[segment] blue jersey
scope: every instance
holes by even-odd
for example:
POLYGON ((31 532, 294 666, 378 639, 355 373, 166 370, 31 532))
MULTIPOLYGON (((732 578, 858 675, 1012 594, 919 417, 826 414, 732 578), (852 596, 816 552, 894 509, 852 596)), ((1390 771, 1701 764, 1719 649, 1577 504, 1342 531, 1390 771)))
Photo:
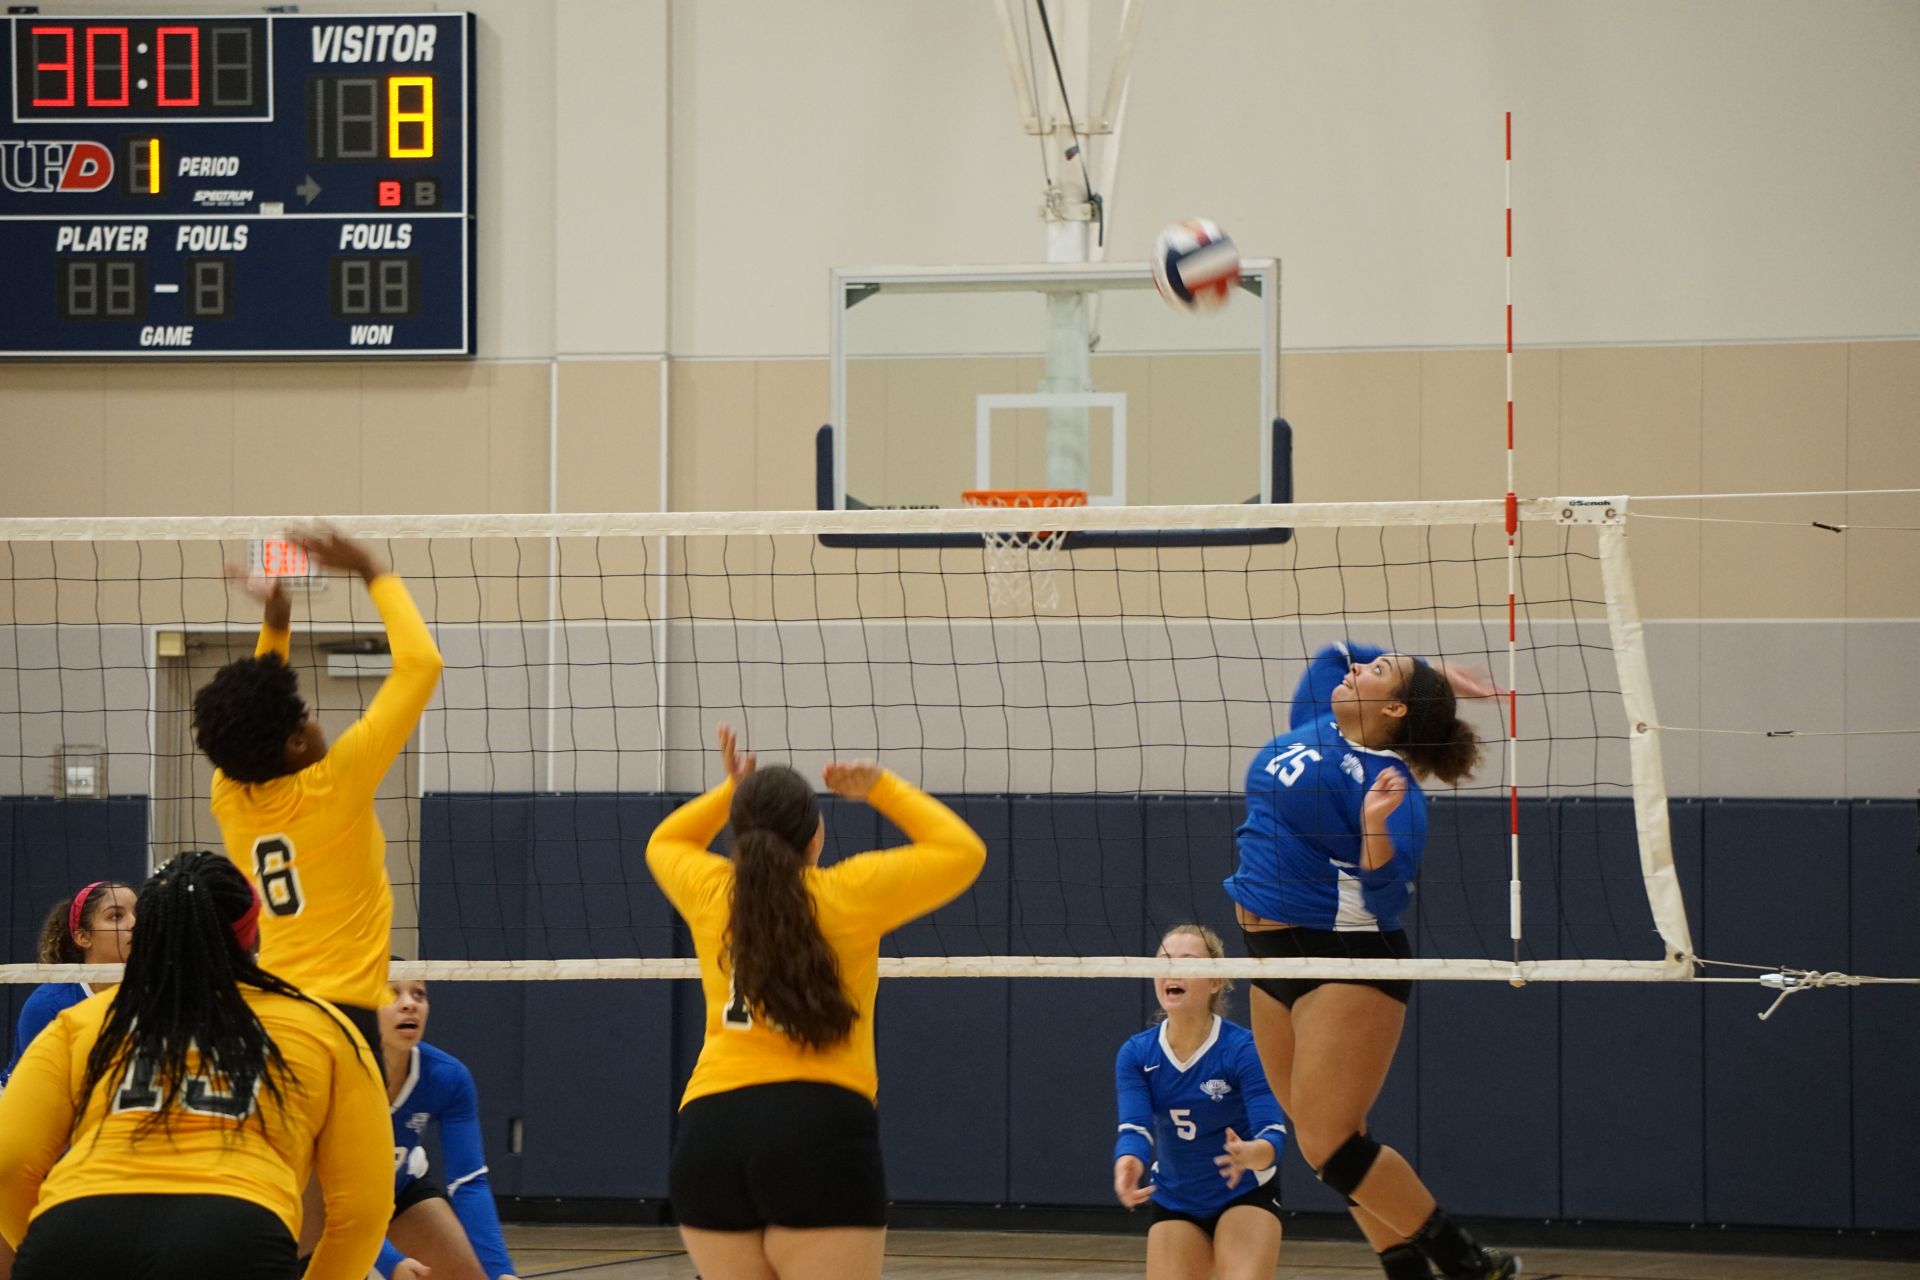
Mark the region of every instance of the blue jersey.
MULTIPOLYGON (((476 1088, 466 1067, 450 1055, 424 1043, 413 1048, 409 1074, 392 1106, 397 1196, 430 1169, 422 1137, 429 1124, 438 1124, 443 1158, 442 1185, 488 1278, 515 1273, 506 1248, 489 1184, 480 1135, 476 1088)), ((389 1276, 404 1256, 390 1243, 384 1245, 377 1266, 382 1276, 389 1276)))
POLYGON ((1317 652, 1295 692, 1288 730, 1258 751, 1246 773, 1246 818, 1237 831, 1238 869, 1224 884, 1234 902, 1267 919, 1320 930, 1394 931, 1409 901, 1427 831, 1426 799, 1398 753, 1361 747, 1343 736, 1331 710, 1332 695, 1354 662, 1369 663, 1385 651, 1375 647, 1338 645, 1317 652), (1407 778, 1406 796, 1387 821, 1394 854, 1381 867, 1368 871, 1362 864, 1361 814, 1365 798, 1380 772, 1398 768, 1407 778))
POLYGON ((10 1076, 21 1056, 36 1037, 59 1013, 88 999, 91 993, 83 983, 48 983, 38 986, 24 1004, 18 1019, 12 1054, 4 1072, 0 1072, 0 1085, 10 1076))
POLYGON ((1176 1058, 1167 1041, 1165 1024, 1134 1035, 1120 1048, 1115 1067, 1119 1122, 1113 1159, 1134 1155, 1150 1170, 1154 1202, 1172 1210, 1204 1217, 1216 1214, 1245 1190, 1249 1175, 1264 1184, 1274 1176, 1286 1136, 1285 1119, 1265 1077, 1250 1030, 1215 1016, 1211 1035, 1188 1061, 1176 1058), (1267 1169, 1242 1176, 1238 1186, 1230 1188, 1213 1161, 1225 1152, 1225 1132, 1230 1127, 1244 1141, 1263 1139, 1272 1143, 1276 1160, 1267 1169))

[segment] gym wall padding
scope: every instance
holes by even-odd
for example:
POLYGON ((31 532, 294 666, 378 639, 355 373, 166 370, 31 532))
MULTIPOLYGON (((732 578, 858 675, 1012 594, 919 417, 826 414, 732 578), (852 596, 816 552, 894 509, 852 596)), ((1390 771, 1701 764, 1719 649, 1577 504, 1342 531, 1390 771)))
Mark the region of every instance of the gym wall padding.
MULTIPOLYGON (((1429 983, 1416 991, 1400 1053, 1374 1117, 1374 1132, 1412 1157, 1443 1200, 1461 1216, 1909 1231, 1920 1229, 1920 1202, 1904 1191, 1920 1128, 1909 1067, 1920 1055, 1914 988, 1873 987, 1794 994, 1768 1022, 1758 1018, 1776 993, 1749 985, 1429 983)), ((878 1016, 882 1128, 893 1197, 914 1204, 1097 1206, 1109 1204, 1113 1053, 1152 1013, 1148 983, 1131 981, 923 979, 883 983, 878 1016)), ((700 1043, 702 1009, 693 983, 446 984, 433 986, 431 1040, 468 1063, 479 1085, 493 1189, 518 1197, 656 1200, 664 1196, 673 1113, 700 1043), (515 1119, 525 1145, 508 1149, 515 1119)), ((968 895, 889 939, 888 953, 1147 954, 1165 925, 1198 916, 1240 949, 1218 881, 1231 868, 1235 797, 970 797, 958 803, 989 844, 988 867, 968 895)), ((1711 959, 1894 975, 1919 975, 1920 827, 1912 804, 1870 800, 1682 800, 1670 807, 1675 853, 1699 953, 1711 959)), ((645 839, 677 798, 666 795, 428 795, 421 805, 422 939, 427 956, 490 959, 692 954, 689 937, 644 870, 645 839)), ((1642 905, 1592 873, 1599 858, 1631 857, 1634 821, 1626 800, 1561 798, 1522 805, 1527 945, 1533 955, 1658 954, 1642 905)), ((143 878, 146 802, 131 796, 108 801, 0 800, 9 961, 27 962, 45 905, 94 877, 143 878)), ((1454 930, 1420 937, 1425 954, 1505 938, 1504 811, 1498 801, 1435 801, 1420 900, 1454 930), (1495 870, 1469 882, 1457 870, 1463 849, 1486 866, 1490 841, 1501 849, 1495 870)), ((828 804, 829 859, 900 838, 862 807, 828 804)), ((1282 1171, 1288 1205, 1311 1211, 1339 1208, 1292 1151, 1282 1171)), ((9 1027, 30 988, 7 989, 9 1027)))
MULTIPOLYGON (((1416 992, 1400 1053, 1374 1118, 1375 1132, 1413 1157, 1445 1203, 1466 1216, 1910 1230, 1920 1228, 1920 1206, 1899 1195, 1903 1154, 1920 1138, 1900 1065, 1920 1056, 1920 1026, 1909 987, 1794 995, 1771 1021, 1757 1019, 1774 994, 1751 986, 1431 983, 1416 992)), ((923 979, 883 984, 878 1020, 882 1123, 892 1193, 901 1203, 1097 1206, 1109 1204, 1113 1052, 1152 1012, 1144 981, 923 979)), ((964 898, 890 939, 888 953, 1088 954, 1115 950, 1120 937, 1144 955, 1167 924, 1198 916, 1238 944, 1224 896, 1211 886, 1231 869, 1234 797, 971 797, 960 803, 992 850, 986 873, 964 898)), ((1714 959, 1920 974, 1920 938, 1900 924, 1920 896, 1914 809, 1881 801, 1685 801, 1672 805, 1673 842, 1699 952, 1714 959)), ((525 1077, 562 1096, 591 1100, 602 1139, 581 1150, 575 1132, 543 1133, 529 1102, 526 1144, 566 1143, 571 1173, 549 1182, 526 1156, 520 1195, 582 1195, 571 1187, 627 1187, 665 1160, 637 1137, 658 1134, 697 1051, 701 1011, 690 984, 677 984, 670 1033, 628 1039, 653 1062, 615 1069, 551 1024, 522 1030, 525 1077)), ((1527 947, 1535 957, 1659 954, 1633 878, 1600 880, 1597 859, 1632 857, 1633 815, 1626 800, 1561 798, 1522 805, 1527 947)), ((1482 947, 1506 934, 1505 817, 1498 801, 1435 801, 1420 900, 1448 926, 1424 931, 1422 949, 1482 947), (1484 864, 1489 841, 1501 850, 1495 875, 1467 881, 1458 870, 1465 849, 1484 864)), ((611 797, 428 797, 423 814, 464 809, 474 831, 491 805, 567 808, 577 837, 624 842, 628 901, 649 900, 638 811, 617 820, 611 797)), ((428 950, 449 954, 459 922, 431 914, 453 864, 434 836, 454 820, 424 818, 428 950)), ((558 984, 584 992, 574 1025, 653 1024, 659 1011, 635 1006, 625 984, 558 984)), ((831 857, 899 838, 858 809, 830 810, 831 857)), ((1282 1169, 1287 1202, 1298 1209, 1338 1211, 1293 1152, 1282 1169)), ((517 955, 575 954, 560 932, 529 928, 517 955)), ((438 1022, 435 1038, 451 1047, 468 1029, 438 1022)), ((491 902, 492 886, 468 885, 462 901, 491 902)))

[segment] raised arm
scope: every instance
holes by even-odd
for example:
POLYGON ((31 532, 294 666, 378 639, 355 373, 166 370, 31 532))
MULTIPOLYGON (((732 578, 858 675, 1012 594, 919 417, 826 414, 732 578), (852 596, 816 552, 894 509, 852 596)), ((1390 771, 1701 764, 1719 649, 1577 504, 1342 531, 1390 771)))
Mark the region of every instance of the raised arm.
POLYGON ((361 575, 380 615, 388 638, 393 666, 363 716, 336 741, 329 753, 337 783, 370 796, 415 729, 438 684, 445 663, 404 583, 381 564, 368 549, 330 530, 298 535, 303 546, 323 565, 361 575))
POLYGON ((845 799, 864 799, 905 834, 912 843, 904 847, 858 855, 835 866, 829 873, 848 889, 847 902, 881 932, 889 931, 956 898, 977 878, 986 860, 986 844, 953 809, 871 761, 828 765, 823 776, 829 787, 845 799))
POLYGON ((650 838, 646 850, 646 864, 667 898, 683 917, 701 908, 725 880, 726 859, 709 848, 728 821, 735 779, 730 775, 714 788, 677 808, 660 823, 650 838))
POLYGON ((1408 802, 1409 792, 1417 786, 1399 765, 1390 765, 1379 772, 1363 800, 1361 819, 1362 845, 1362 881, 1370 887, 1378 888, 1410 873, 1403 856, 1416 853, 1421 837, 1417 806, 1408 802), (1393 866, 1395 858, 1403 858, 1402 866, 1393 866))
POLYGON ((263 620, 253 657, 275 654, 287 662, 290 651, 291 602, 280 579, 251 574, 239 564, 229 563, 225 567, 225 576, 229 584, 242 590, 260 602, 263 609, 263 620))
POLYGON ((27 1047, 0 1098, 0 1238, 16 1248, 23 1237, 43 1180, 67 1147, 74 1116, 69 1077, 71 1050, 68 1021, 57 1019, 27 1047))
POLYGON ((1290 710, 1289 729, 1296 729, 1309 720, 1330 713, 1333 692, 1346 677, 1352 664, 1370 662, 1386 650, 1376 646, 1344 642, 1323 647, 1315 653, 1295 690, 1290 710))

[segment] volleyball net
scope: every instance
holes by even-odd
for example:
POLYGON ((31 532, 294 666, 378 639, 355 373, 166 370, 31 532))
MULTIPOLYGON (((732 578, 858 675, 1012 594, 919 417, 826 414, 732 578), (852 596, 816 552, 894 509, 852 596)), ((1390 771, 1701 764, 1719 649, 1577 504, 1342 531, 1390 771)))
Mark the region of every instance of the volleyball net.
MULTIPOLYGON (((693 977, 689 941, 645 871, 644 845, 661 816, 719 779, 714 726, 733 724, 747 749, 815 777, 828 759, 871 757, 955 806, 988 842, 988 867, 969 893, 889 939, 883 974, 1146 977, 1166 967, 1149 957, 1166 926, 1192 920, 1232 929, 1227 895, 1248 761, 1288 724, 1290 698, 1308 660, 1329 643, 1363 643, 1488 672, 1500 694, 1460 705, 1487 746, 1479 770, 1453 787, 1429 782, 1429 832, 1407 926, 1418 958, 1180 961, 1182 972, 1305 977, 1659 981, 1691 977, 1693 949, 1668 838, 1658 731, 1619 502, 1522 501, 1512 567, 1502 502, 1084 508, 1046 513, 1067 539, 1042 567, 1009 566, 971 545, 828 547, 819 535, 1032 533, 1033 511, 983 509, 715 514, 357 517, 334 522, 370 545, 409 585, 446 661, 438 693, 377 799, 395 897, 396 974, 444 979, 693 977), (1276 529, 1293 537, 1238 546, 1075 546, 1075 532, 1276 529), (1051 611, 989 582, 1007 572, 1051 573, 1051 611)), ((334 735, 369 701, 388 665, 378 616, 359 582, 306 577, 279 518, 0 519, 0 801, 14 805, 15 929, 82 883, 220 841, 207 807, 211 768, 192 745, 192 696, 224 662, 251 654, 260 604, 224 580, 229 562, 281 574, 294 589, 294 663, 307 702, 334 735)), ((902 838, 867 808, 827 799, 828 861, 902 838)), ((12 964, 0 976, 20 982, 83 971, 12 964)))

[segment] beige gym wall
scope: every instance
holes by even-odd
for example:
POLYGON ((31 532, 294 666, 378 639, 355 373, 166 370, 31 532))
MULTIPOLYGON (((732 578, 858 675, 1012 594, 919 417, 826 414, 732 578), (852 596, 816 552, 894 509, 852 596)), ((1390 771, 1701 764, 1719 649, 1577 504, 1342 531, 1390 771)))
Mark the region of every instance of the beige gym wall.
MULTIPOLYGON (((1280 410, 1296 425, 1296 492, 1303 501, 1495 495, 1503 489, 1499 112, 1515 110, 1518 484, 1524 495, 1891 487, 1920 485, 1920 130, 1920 7, 1897 0, 1706 0, 1581 6, 1478 0, 1448 6, 1223 0, 1201 30, 1170 3, 1148 5, 1108 246, 1114 259, 1137 258, 1169 217, 1207 213, 1286 268, 1280 410)), ((480 359, 456 364, 0 364, 0 515, 791 509, 813 505, 813 430, 828 417, 826 286, 833 264, 1019 261, 1040 256, 1038 149, 1017 122, 990 6, 938 0, 849 0, 779 7, 690 0, 468 0, 479 27, 480 359)), ((1830 535, 1809 523, 1913 524, 1909 503, 1866 498, 1772 504, 1760 513, 1680 503, 1642 512, 1793 520, 1798 527, 1633 522, 1642 611, 1680 636, 1698 620, 1807 619, 1825 626, 1722 628, 1717 635, 1765 635, 1759 683, 1789 684, 1808 656, 1885 643, 1920 612, 1911 536, 1864 527, 1830 535)), ((1135 493, 1245 497, 1220 442, 1154 429, 1150 406, 1135 417, 1135 493)), ((1714 685, 1712 642, 1661 653, 1667 714, 1717 723, 1747 715, 1748 689, 1714 685)), ((1847 715, 1920 715, 1920 685, 1855 678, 1847 715)), ((950 495, 967 479, 906 438, 885 462, 950 495)), ((1676 785, 1738 794, 1734 770, 1673 745, 1676 785)), ((167 1, 64 0, 47 12, 162 12, 167 1)), ((1093 62, 1104 66, 1118 5, 1091 0, 1093 62)), ((1764 786, 1807 793, 1791 767, 1764 786)), ((1116 387, 1163 386, 1116 370, 1116 387)))
MULTIPOLYGON (((554 510, 660 510, 660 360, 643 358, 401 365, 0 366, 0 509, 12 515, 485 512, 548 510, 551 449, 554 510)), ((1515 360, 1520 493, 1657 493, 1885 487, 1920 478, 1920 342, 1526 350, 1515 360)), ((1307 502, 1496 496, 1503 486, 1503 361, 1498 351, 1303 353, 1283 358, 1281 410, 1296 426, 1296 495, 1307 502)), ((1633 532, 1647 617, 1909 617, 1920 615, 1920 584, 1900 535, 1863 530, 1817 538, 1795 529, 1637 520, 1633 532)), ((798 509, 813 505, 813 430, 827 418, 827 365, 816 360, 673 361, 668 392, 668 508, 677 510, 798 509)), ((1151 415, 1135 419, 1137 465, 1155 473, 1208 467, 1206 442, 1153 433, 1151 415)), ((1856 499, 1844 510, 1821 498, 1768 506, 1768 518, 1868 525, 1900 516, 1896 500, 1856 499)), ((931 448, 920 480, 935 492, 964 485, 931 448)), ((1642 505, 1648 514, 1698 514, 1697 503, 1642 505)), ((906 478, 917 457, 903 446, 888 463, 906 478)))

